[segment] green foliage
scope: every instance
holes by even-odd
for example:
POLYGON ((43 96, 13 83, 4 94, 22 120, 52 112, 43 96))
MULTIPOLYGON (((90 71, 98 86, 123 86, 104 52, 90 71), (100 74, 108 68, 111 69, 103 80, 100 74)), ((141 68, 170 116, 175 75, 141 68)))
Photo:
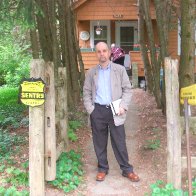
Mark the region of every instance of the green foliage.
POLYGON ((0 160, 5 159, 7 159, 11 153, 13 145, 14 146, 19 146, 20 144, 25 142, 25 138, 22 136, 17 136, 19 135, 9 133, 9 128, 17 128, 21 125, 21 121, 23 118, 23 113, 26 107, 17 103, 18 95, 18 89, 16 88, 0 88, 0 160))
POLYGON ((25 141, 24 137, 16 135, 13 135, 8 132, 8 131, 0 129, 0 160, 5 158, 9 156, 11 153, 12 152, 13 154, 13 151, 12 147, 15 146, 21 145, 20 144, 25 142, 25 141))
POLYGON ((155 150, 159 148, 160 146, 160 140, 158 139, 154 139, 150 140, 146 140, 146 144, 144 146, 145 149, 155 150))
POLYGON ((14 167, 9 167, 11 168, 7 168, 6 171, 6 173, 10 176, 5 179, 7 183, 11 183, 11 184, 16 186, 23 185, 28 186, 29 179, 28 174, 28 172, 27 171, 23 171, 19 169, 14 167))
POLYGON ((80 183, 81 183, 82 179, 83 172, 82 167, 81 158, 80 154, 76 153, 74 150, 70 150, 72 151, 62 153, 58 161, 57 162, 57 173, 56 180, 49 182, 51 184, 63 190, 67 193, 77 188, 80 183))
POLYGON ((31 57, 31 55, 28 48, 30 47, 29 42, 25 33, 26 29, 25 31, 20 25, 20 27, 12 21, 1 21, 0 24, 0 85, 4 85, 5 84, 11 86, 18 86, 19 83, 23 77, 29 77, 29 64, 31 57))
POLYGON ((74 142, 78 140, 78 138, 76 134, 75 133, 76 130, 80 127, 81 127, 81 122, 80 121, 72 120, 73 121, 69 121, 68 126, 68 137, 70 140, 70 141, 74 142))
POLYGON ((9 188, 5 188, 1 186, 0 187, 0 195, 7 196, 29 196, 29 192, 25 190, 21 191, 17 191, 16 187, 13 186, 9 188))
MULTIPOLYGON (((184 191, 180 189, 175 189, 173 185, 174 184, 165 184, 163 181, 159 180, 154 184, 152 184, 150 185, 151 191, 151 193, 145 193, 145 196, 188 196, 188 192, 186 191, 184 191)), ((193 181, 193 196, 195 196, 196 194, 196 187, 195 185, 196 181, 193 181)))
POLYGON ((74 142, 78 140, 78 138, 76 134, 74 133, 73 129, 68 129, 68 137, 70 141, 74 142))
POLYGON ((72 120, 73 121, 69 121, 69 126, 70 128, 75 130, 80 127, 81 127, 81 122, 80 121, 72 120))
POLYGON ((3 87, 5 88, 0 88, 0 127, 6 128, 7 126, 11 126, 14 128, 18 128, 22 122, 21 122, 23 118, 23 113, 24 111, 27 107, 21 104, 18 104, 18 89, 16 88, 7 88, 3 87))
POLYGON ((1 87, 0 90, 0 105, 7 105, 5 106, 12 104, 17 104, 18 98, 18 88, 5 88, 1 87))
MULTIPOLYGON (((25 190, 21 191, 17 191, 19 185, 19 187, 24 186, 28 186, 29 182, 29 177, 28 172, 27 170, 23 171, 21 169, 11 166, 6 169, 7 165, 3 164, 0 167, 0 172, 4 172, 5 174, 1 181, 4 184, 8 184, 8 183, 12 186, 8 188, 7 187, 5 188, 4 186, 0 186, 0 195, 15 196, 28 196, 29 194, 29 192, 25 190)), ((26 163, 27 162, 23 163, 26 164, 26 163)), ((27 169, 26 167, 25 169, 27 169)))

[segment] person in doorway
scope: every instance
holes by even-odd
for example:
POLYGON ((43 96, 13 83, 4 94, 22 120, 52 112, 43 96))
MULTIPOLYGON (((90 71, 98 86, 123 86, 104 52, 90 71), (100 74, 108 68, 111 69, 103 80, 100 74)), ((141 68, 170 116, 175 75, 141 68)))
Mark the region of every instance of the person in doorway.
POLYGON ((111 142, 114 153, 117 161, 122 171, 122 175, 127 178, 134 182, 140 181, 138 174, 137 176, 133 171, 133 166, 129 164, 128 155, 125 139, 125 133, 124 124, 126 117, 126 112, 127 112, 131 97, 131 87, 129 79, 124 66, 120 66, 110 61, 110 54, 111 52, 107 44, 103 42, 99 42, 96 46, 96 55, 100 64, 92 68, 87 72, 84 84, 83 91, 83 97, 84 105, 87 111, 90 115, 90 117, 92 132, 94 148, 97 157, 98 163, 98 172, 96 176, 96 181, 103 181, 108 173, 109 168, 107 156, 107 148, 108 134, 110 131, 111 142), (110 105, 111 101, 119 100, 117 99, 122 99, 119 106, 119 110, 118 115, 113 115, 110 105))
POLYGON ((119 64, 124 66, 125 54, 124 50, 122 48, 118 47, 116 47, 114 43, 111 45, 111 59, 114 63, 119 64))

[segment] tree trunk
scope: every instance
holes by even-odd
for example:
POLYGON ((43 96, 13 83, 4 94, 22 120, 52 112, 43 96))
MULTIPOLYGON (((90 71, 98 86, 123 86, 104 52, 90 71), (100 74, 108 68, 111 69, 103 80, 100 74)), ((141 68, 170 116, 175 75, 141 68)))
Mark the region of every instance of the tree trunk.
POLYGON ((77 55, 77 61, 79 62, 80 70, 80 85, 82 89, 84 83, 85 77, 84 68, 84 64, 82 58, 81 52, 79 47, 79 43, 76 32, 76 22, 75 14, 73 10, 73 7, 72 9, 72 18, 73 24, 75 24, 73 27, 74 35, 74 45, 75 51, 77 55))
POLYGON ((164 66, 164 58, 169 56, 168 47, 168 39, 170 22, 169 22, 171 18, 171 4, 170 0, 163 1, 161 0, 154 0, 156 15, 157 26, 160 46, 160 63, 163 70, 162 85, 162 97, 161 95, 162 101, 162 110, 165 115, 166 113, 166 106, 165 91, 164 66))
POLYGON ((55 84, 57 84, 58 78, 58 67, 61 67, 61 60, 60 56, 59 41, 57 32, 56 15, 56 0, 52 0, 54 1, 49 1, 48 5, 49 9, 50 17, 49 19, 50 23, 50 27, 52 36, 52 44, 53 58, 54 68, 55 80, 55 84))
POLYGON ((65 16, 66 12, 66 5, 64 0, 62 1, 63 0, 59 0, 57 1, 58 5, 58 10, 59 26, 59 31, 60 41, 60 45, 62 57, 62 61, 63 67, 67 67, 68 63, 68 57, 69 59, 68 52, 68 46, 66 36, 67 38, 66 27, 66 14, 65 16))
POLYGON ((37 36, 36 29, 30 29, 30 34, 31 42, 31 46, 33 59, 39 59, 39 46, 37 36))
POLYGON ((53 57, 52 44, 52 35, 50 27, 49 18, 48 8, 48 4, 46 0, 36 0, 36 2, 40 9, 42 10, 43 14, 41 15, 40 13, 36 14, 38 30, 39 34, 39 39, 41 47, 42 57, 45 61, 53 61, 53 57))
POLYGON ((195 56, 195 0, 181 0, 181 50, 180 61, 179 74, 180 84, 180 88, 188 86, 194 83, 194 76, 195 56))
POLYGON ((66 23, 67 37, 67 41, 69 48, 69 55, 68 53, 69 60, 67 68, 68 89, 68 99, 69 107, 72 108, 73 108, 78 105, 77 104, 79 101, 80 95, 79 80, 79 76, 78 65, 75 50, 74 45, 73 26, 74 25, 71 19, 71 8, 70 1, 66 1, 66 16, 67 20, 66 23))
POLYGON ((159 108, 161 108, 161 102, 160 85, 160 66, 157 61, 156 52, 155 46, 154 35, 153 29, 152 22, 150 15, 149 2, 149 0, 143 0, 143 6, 145 15, 145 19, 147 31, 149 43, 150 52, 151 62, 154 78, 154 94, 156 101, 158 109, 159 108))
POLYGON ((145 76, 147 86, 147 90, 151 93, 153 93, 153 75, 151 65, 148 57, 148 53, 145 41, 145 34, 144 36, 145 30, 145 25, 143 9, 142 5, 141 0, 139 2, 139 39, 141 50, 143 60, 144 64, 145 76))

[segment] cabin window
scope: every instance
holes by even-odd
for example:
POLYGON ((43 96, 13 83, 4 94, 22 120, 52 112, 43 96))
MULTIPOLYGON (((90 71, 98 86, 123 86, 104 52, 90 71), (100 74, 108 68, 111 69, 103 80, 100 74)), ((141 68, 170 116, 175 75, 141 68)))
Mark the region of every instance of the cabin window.
POLYGON ((95 46, 98 42, 102 41, 108 44, 108 45, 112 44, 110 42, 110 21, 91 21, 91 30, 90 32, 91 36, 90 40, 91 46, 91 48, 95 48, 95 46), (96 30, 99 25, 101 29, 102 29, 100 35, 96 34, 96 30))
POLYGON ((136 21, 116 21, 115 24, 115 29, 116 45, 121 47, 126 53, 130 53, 128 52, 134 50, 134 46, 137 45, 138 45, 138 22, 136 21))

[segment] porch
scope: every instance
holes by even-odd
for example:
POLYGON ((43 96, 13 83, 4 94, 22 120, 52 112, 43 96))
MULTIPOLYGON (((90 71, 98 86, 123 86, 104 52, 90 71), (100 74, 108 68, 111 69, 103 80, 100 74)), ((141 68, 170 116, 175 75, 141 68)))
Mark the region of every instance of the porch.
MULTIPOLYGON (((131 65, 133 63, 137 63, 138 69, 138 75, 139 77, 143 77, 144 75, 144 67, 142 57, 140 51, 129 51, 131 65)), ((98 63, 94 50, 90 51, 82 51, 82 57, 84 65, 84 69, 87 70, 91 68, 93 66, 97 64, 98 64, 98 63)))
POLYGON ((111 43, 114 43, 125 51, 126 55, 127 53, 130 57, 130 62, 133 63, 133 62, 137 63, 138 67, 138 76, 143 78, 144 74, 144 67, 142 59, 141 54, 138 47, 138 21, 136 20, 125 21, 105 20, 100 21, 96 20, 91 20, 93 21, 78 21, 79 43, 79 47, 80 45, 85 70, 87 70, 98 63, 98 62, 95 55, 95 49, 94 49, 96 44, 101 41, 106 42, 110 47, 111 43), (97 32, 98 29, 101 29, 100 32, 97 32))

